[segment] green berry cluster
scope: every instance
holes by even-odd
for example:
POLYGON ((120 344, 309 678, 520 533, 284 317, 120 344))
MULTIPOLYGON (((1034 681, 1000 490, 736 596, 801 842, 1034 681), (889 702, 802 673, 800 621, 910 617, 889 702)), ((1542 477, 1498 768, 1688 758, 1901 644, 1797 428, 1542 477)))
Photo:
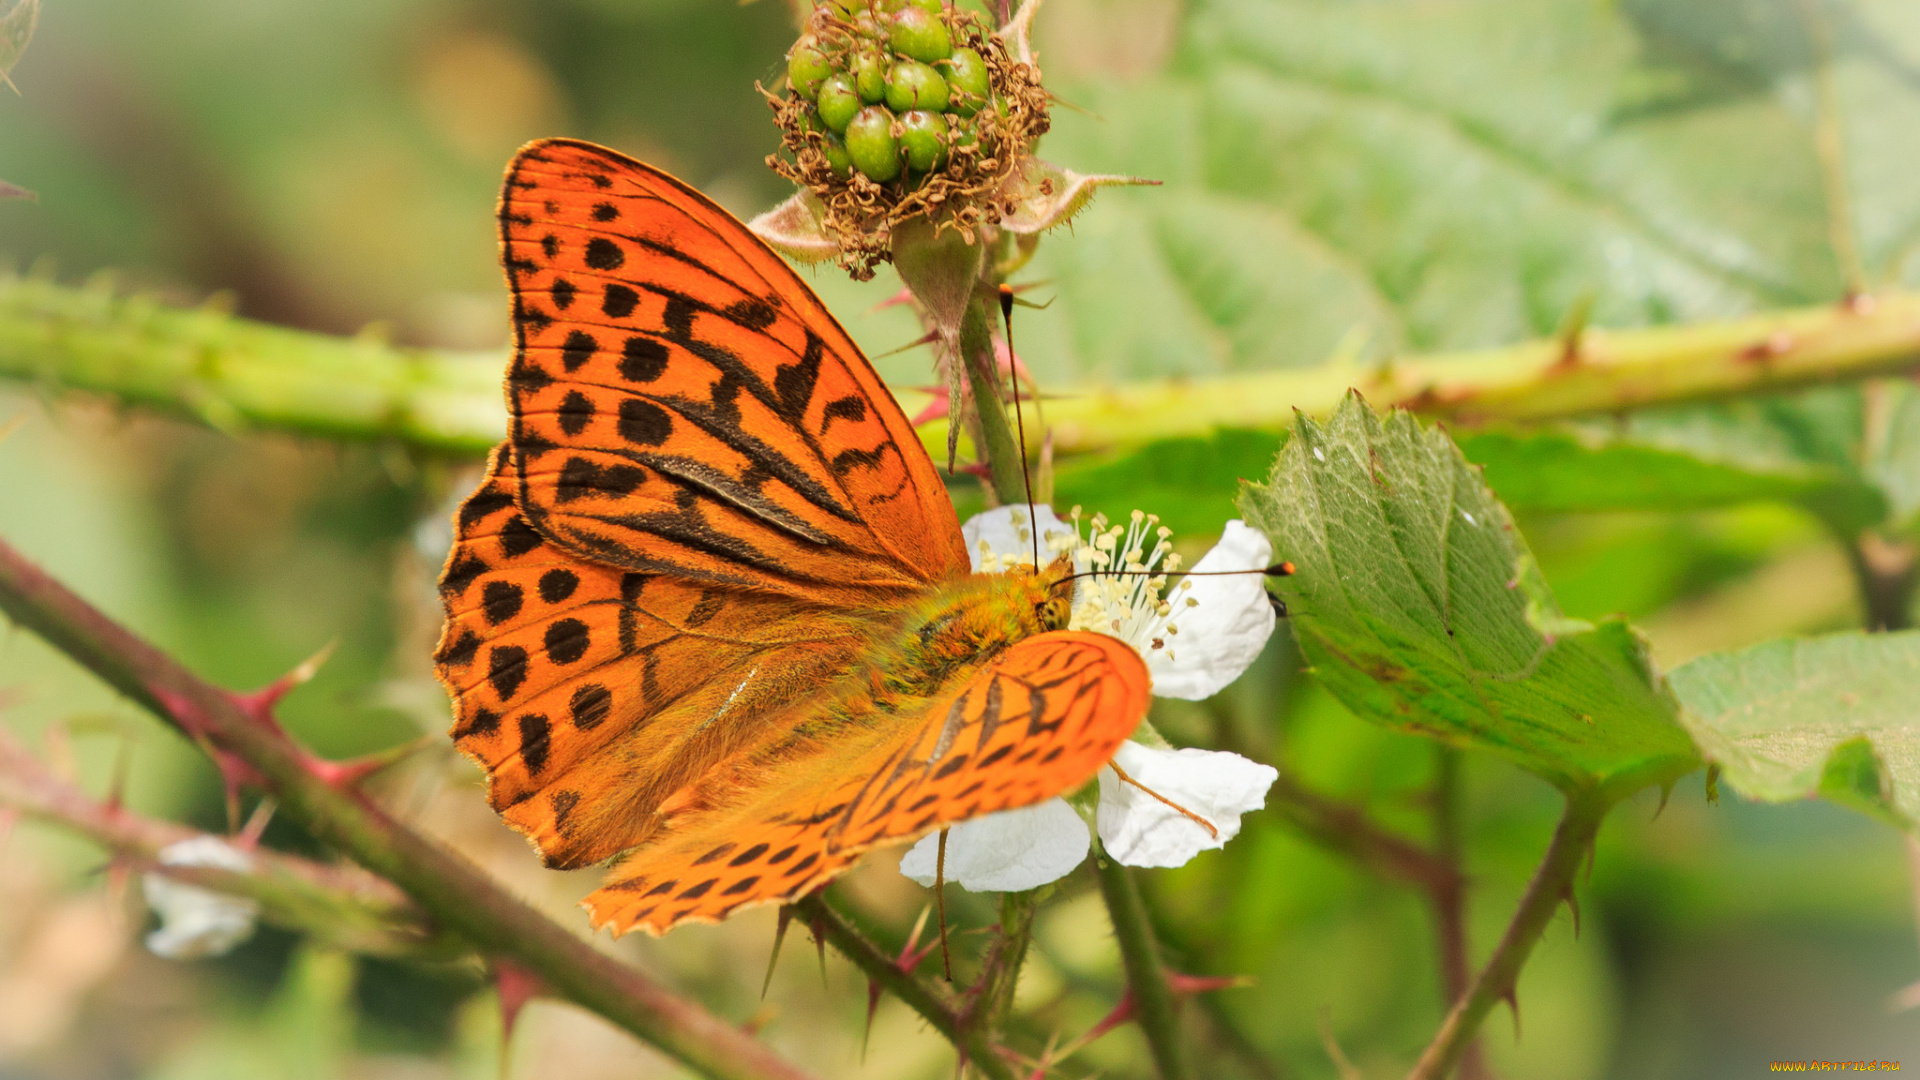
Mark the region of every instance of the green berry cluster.
MULTIPOLYGON (((940 0, 824 0, 829 25, 797 42, 787 58, 789 94, 812 105, 810 122, 822 136, 822 152, 839 178, 849 179, 855 170, 879 184, 936 171, 947 163, 952 147, 978 144, 976 116, 995 102, 987 58, 957 37, 940 0)), ((971 15, 957 15, 963 29, 973 21, 971 15)))
POLYGON ((950 5, 952 0, 818 0, 804 31, 787 55, 785 93, 769 93, 787 154, 769 157, 769 166, 813 193, 826 231, 836 239, 844 262, 857 278, 888 257, 891 226, 909 218, 925 215, 972 238, 977 227, 999 222, 1009 181, 1048 126, 1047 97, 1033 65, 1016 61, 983 16, 950 5))

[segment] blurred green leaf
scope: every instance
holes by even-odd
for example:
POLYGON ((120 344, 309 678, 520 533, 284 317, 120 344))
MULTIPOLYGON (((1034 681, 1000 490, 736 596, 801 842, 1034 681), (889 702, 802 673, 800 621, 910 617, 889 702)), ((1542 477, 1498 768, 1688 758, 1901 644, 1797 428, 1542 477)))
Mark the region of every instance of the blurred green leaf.
POLYGON ((1715 406, 1649 411, 1611 420, 1533 429, 1493 429, 1463 432, 1456 437, 1464 455, 1486 468, 1486 479, 1508 505, 1541 511, 1687 510, 1757 501, 1780 501, 1803 505, 1845 532, 1873 525, 1884 519, 1891 496, 1857 467, 1847 449, 1859 433, 1858 393, 1825 390, 1790 398, 1754 399, 1715 406))
POLYGON ((0 0, 0 81, 11 85, 8 75, 19 60, 34 32, 40 5, 39 0, 0 0))
POLYGON ((1247 487, 1241 509, 1298 568, 1276 588, 1288 603, 1295 635, 1319 679, 1350 709, 1375 722, 1495 751, 1562 788, 1604 784, 1622 791, 1675 777, 1697 761, 1684 730, 1675 723, 1676 705, 1652 668, 1643 641, 1621 620, 1584 623, 1562 615, 1505 510, 1443 433, 1398 412, 1383 422, 1354 395, 1324 427, 1303 418, 1265 485, 1247 487))
POLYGON ((1920 832, 1920 715, 1914 706, 1914 687, 1920 683, 1920 631, 1879 634, 1846 633, 1817 638, 1776 641, 1738 652, 1706 655, 1676 669, 1668 680, 1685 709, 1682 718, 1708 760, 1721 767, 1723 779, 1743 796, 1778 803, 1818 795, 1913 832, 1920 832))
POLYGON ((1096 460, 1075 459, 1061 466, 1055 477, 1055 504, 1079 505, 1121 521, 1135 508, 1159 515, 1163 524, 1181 536, 1211 535, 1236 513, 1231 493, 1236 479, 1262 476, 1268 471, 1281 440, 1275 433, 1224 429, 1205 437, 1162 440, 1132 451, 1096 460))
MULTIPOLYGON (((1075 241, 1043 244, 1037 276, 1054 278, 1071 324, 1056 341, 1071 374, 1139 375, 1318 363, 1355 327, 1369 335, 1371 355, 1495 344, 1550 333, 1587 296, 1593 325, 1626 326, 1723 316, 1772 304, 1838 299, 1845 287, 1834 253, 1807 86, 1812 55, 1799 0, 1644 0, 1602 5, 1585 0, 1335 3, 1316 0, 1201 0, 1189 5, 1170 65, 1145 79, 1057 82, 1055 89, 1099 118, 1060 112, 1045 152, 1073 168, 1155 177, 1167 183, 1157 191, 1107 193, 1076 226, 1075 241)), ((1920 142, 1905 136, 1920 122, 1920 22, 1900 0, 1832 0, 1814 6, 1831 33, 1856 239, 1870 284, 1911 280, 1920 266, 1920 188, 1904 180, 1920 169, 1920 142)))

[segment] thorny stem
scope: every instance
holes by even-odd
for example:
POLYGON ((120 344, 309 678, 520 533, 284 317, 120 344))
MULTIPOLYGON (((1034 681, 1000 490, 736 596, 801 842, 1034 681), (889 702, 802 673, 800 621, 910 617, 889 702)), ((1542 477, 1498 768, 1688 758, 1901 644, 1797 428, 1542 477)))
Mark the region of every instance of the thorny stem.
POLYGON ((864 974, 920 1014, 961 1051, 966 1061, 990 1080, 1013 1080, 1014 1074, 993 1041, 991 1033, 967 1022, 966 1003, 940 982, 906 971, 829 903, 818 892, 792 904, 799 918, 825 935, 826 942, 862 970, 864 974))
POLYGON ((1267 804, 1315 842, 1356 859, 1380 875, 1435 895, 1460 888, 1458 867, 1430 851, 1383 828, 1367 816, 1364 811, 1306 789, 1284 772, 1270 791, 1267 804))
POLYGON ((1000 926, 973 992, 972 1021, 982 1025, 990 1032, 997 1032, 1004 1024, 1011 1011, 1018 980, 1029 946, 1038 897, 1036 890, 1002 894, 1000 926))
POLYGON ((336 948, 372 955, 446 959, 465 951, 465 943, 436 930, 400 890, 390 883, 351 866, 329 866, 261 847, 251 851, 252 869, 244 873, 205 867, 160 867, 155 860, 165 847, 206 834, 171 822, 148 818, 93 798, 56 775, 18 743, 0 731, 0 806, 84 835, 141 869, 152 870, 190 884, 258 901, 268 922, 313 934, 336 948))
POLYGON ((245 763, 278 799, 284 812, 321 840, 400 887, 440 925, 464 938, 482 953, 505 957, 537 976, 551 993, 601 1015, 700 1073, 725 1080, 804 1080, 808 1075, 741 1031, 589 944, 513 896, 461 856, 403 826, 356 791, 323 781, 308 755, 275 726, 259 721, 231 694, 199 679, 171 658, 105 616, 0 541, 0 610, 84 665, 111 686, 190 735, 245 763))
POLYGON ((1465 997, 1456 1003, 1408 1076, 1408 1080, 1445 1080, 1460 1062, 1486 1016, 1498 1001, 1513 999, 1519 973, 1561 903, 1571 897, 1577 871, 1593 843, 1610 803, 1608 794, 1601 789, 1583 789, 1570 792, 1565 810, 1547 851, 1503 937, 1465 997))
POLYGON ((1911 611, 1916 585, 1920 583, 1920 553, 1912 542, 1888 540, 1876 532, 1865 531, 1842 543, 1859 591, 1865 615, 1865 627, 1871 631, 1890 631, 1907 629, 1911 624, 1911 611))
MULTIPOLYGON (((1431 795, 1435 855, 1453 871, 1429 884, 1429 891, 1435 918, 1445 1007, 1453 1008, 1467 996, 1470 980, 1466 918, 1466 885, 1463 868, 1463 837, 1460 816, 1460 750, 1444 744, 1435 744, 1435 779, 1431 795)), ((1462 1080, 1484 1080, 1488 1075, 1479 1040, 1471 1041, 1463 1054, 1459 1074, 1462 1080)))
MULTIPOLYGON (((1192 1000, 1206 1016, 1210 1027, 1226 1050, 1237 1058, 1245 1069, 1260 1080, 1281 1080, 1282 1070, 1242 1028, 1227 1006, 1225 997, 1217 993, 1202 993, 1193 996, 1192 1000)), ((1183 939, 1179 923, 1168 918, 1155 890, 1141 882, 1139 892, 1152 926, 1162 942, 1176 954, 1193 954, 1196 950, 1183 939)))
MULTIPOLYGON (((1121 448, 1160 438, 1202 435, 1222 426, 1277 431, 1290 427, 1296 405, 1309 416, 1331 413, 1350 386, 1358 386, 1376 406, 1400 405, 1459 423, 1547 419, 1768 392, 1903 371, 1920 362, 1920 293, 1888 292, 1842 304, 1766 313, 1732 321, 1623 331, 1586 329, 1570 366, 1564 340, 1550 338, 1484 351, 1405 357, 1375 369, 1345 364, 1178 381, 1147 381, 1100 389, 1061 388, 1047 410, 1054 452, 1062 456, 1121 448)), ((395 348, 370 337, 339 338, 287 330, 208 310, 183 310, 99 288, 67 288, 43 279, 0 276, 0 375, 56 389, 80 390, 187 414, 219 428, 279 429, 351 440, 388 441, 427 451, 480 457, 502 438, 506 422, 499 386, 503 355, 395 348)), ((922 442, 943 461, 947 430, 938 422, 921 429, 922 442)), ((907 392, 910 416, 925 401, 907 392)), ((981 310, 976 335, 990 326, 981 310)), ((1020 501, 1009 483, 1005 501, 1020 501)))
POLYGON ((1135 1016, 1146 1038, 1161 1080, 1192 1080, 1174 995, 1161 960, 1158 945, 1140 893, 1128 869, 1107 855, 1096 840, 1094 854, 1102 893, 1106 902, 1136 1010, 1135 1016))

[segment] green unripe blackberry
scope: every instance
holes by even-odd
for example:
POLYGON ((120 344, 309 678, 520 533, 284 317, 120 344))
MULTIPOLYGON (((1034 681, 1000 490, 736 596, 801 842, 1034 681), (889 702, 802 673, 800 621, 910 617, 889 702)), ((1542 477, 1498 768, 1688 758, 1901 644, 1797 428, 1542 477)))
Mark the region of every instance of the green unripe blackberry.
POLYGON ((893 66, 887 78, 887 105, 897 113, 913 110, 944 111, 949 103, 949 91, 946 81, 930 65, 916 61, 903 61, 893 66))
POLYGON ((877 48, 866 48, 852 58, 851 70, 858 95, 863 103, 874 104, 884 101, 886 94, 886 77, 890 64, 886 56, 877 48))
POLYGON ((889 42, 894 52, 913 60, 928 63, 948 58, 952 52, 951 36, 944 22, 938 17, 918 7, 908 6, 894 14, 888 21, 889 42))
POLYGON ((828 135, 823 152, 830 168, 835 176, 843 180, 851 178, 853 167, 852 159, 846 145, 839 137, 828 135))
POLYGON ((935 16, 943 15, 944 7, 942 0, 907 0, 908 4, 918 7, 935 16))
POLYGON ((818 116, 828 128, 835 132, 844 132, 863 104, 855 86, 855 78, 845 73, 836 73, 826 78, 818 87, 816 108, 818 116))
POLYGON ((901 171, 899 146, 892 132, 894 115, 883 106, 869 106, 858 113, 847 127, 845 144, 852 165, 872 180, 886 182, 895 179, 901 171))
POLYGON ((947 160, 949 127, 946 118, 940 113, 921 110, 908 112, 901 117, 900 145, 909 167, 917 172, 927 172, 942 166, 947 160))
POLYGON ((820 85, 833 71, 825 55, 808 39, 803 39, 790 53, 788 59, 788 80, 794 93, 808 100, 814 99, 820 85))
POLYGON ((969 48, 956 49, 945 65, 945 76, 951 91, 951 105, 949 110, 962 116, 973 116, 986 102, 991 90, 990 76, 986 63, 979 53, 969 48))

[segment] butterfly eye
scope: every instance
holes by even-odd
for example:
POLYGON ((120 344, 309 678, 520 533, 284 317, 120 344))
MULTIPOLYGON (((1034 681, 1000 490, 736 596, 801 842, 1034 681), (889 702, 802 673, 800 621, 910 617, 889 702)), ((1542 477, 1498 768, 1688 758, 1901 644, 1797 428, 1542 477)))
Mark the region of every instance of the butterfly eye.
POLYGON ((1066 598, 1058 597, 1050 597, 1039 605, 1038 611, 1042 624, 1049 629, 1063 629, 1069 624, 1071 612, 1070 603, 1066 598))

